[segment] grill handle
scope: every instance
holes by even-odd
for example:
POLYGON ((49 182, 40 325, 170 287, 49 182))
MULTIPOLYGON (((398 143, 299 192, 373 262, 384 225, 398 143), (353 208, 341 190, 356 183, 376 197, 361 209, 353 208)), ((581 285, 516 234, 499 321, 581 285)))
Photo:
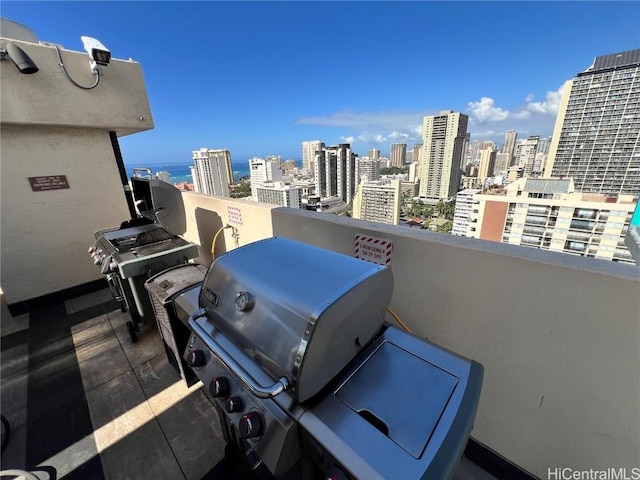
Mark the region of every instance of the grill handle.
POLYGON ((206 316, 206 310, 202 307, 188 318, 188 323, 193 332, 225 366, 231 370, 239 379, 244 386, 254 395, 259 398, 272 398, 286 390, 290 385, 286 377, 282 377, 275 383, 268 387, 264 387, 258 384, 238 362, 232 357, 212 338, 207 333, 196 321, 199 318, 206 316))

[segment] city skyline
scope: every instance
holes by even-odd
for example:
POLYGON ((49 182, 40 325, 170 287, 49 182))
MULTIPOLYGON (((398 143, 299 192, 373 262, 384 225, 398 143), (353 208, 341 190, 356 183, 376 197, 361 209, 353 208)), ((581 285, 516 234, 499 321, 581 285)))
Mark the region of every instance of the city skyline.
POLYGON ((204 147, 230 149, 234 163, 274 154, 300 160, 300 142, 318 139, 329 145, 348 142, 361 157, 375 147, 388 154, 391 143, 421 143, 422 118, 448 108, 468 115, 471 139, 489 139, 501 146, 506 130, 516 130, 519 138, 551 136, 564 83, 589 66, 596 56, 639 48, 638 3, 625 2, 469 2, 259 2, 183 2, 36 2, 3 2, 2 16, 31 28, 42 41, 58 43, 71 50, 82 51, 81 35, 93 36, 105 44, 115 58, 138 60, 142 66, 155 125, 155 130, 120 139, 125 163, 190 163, 191 151, 204 147), (345 35, 317 35, 307 22, 311 18, 321 25, 340 17, 342 25, 350 26, 345 35), (403 29, 388 29, 389 17, 403 22, 403 29), (532 31, 521 31, 525 19, 532 31))

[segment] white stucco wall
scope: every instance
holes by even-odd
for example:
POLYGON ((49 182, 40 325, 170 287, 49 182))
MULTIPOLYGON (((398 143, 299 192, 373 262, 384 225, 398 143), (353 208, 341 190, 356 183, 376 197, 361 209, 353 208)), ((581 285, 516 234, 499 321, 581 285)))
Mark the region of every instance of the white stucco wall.
POLYGON ((101 278, 99 271, 87 254, 87 248, 94 243, 93 231, 118 225, 130 217, 120 181, 108 132, 103 130, 2 124, 0 132, 0 204, 1 208, 0 231, 0 285, 9 304, 33 298, 101 278), (65 174, 70 188, 50 191, 33 191, 27 177, 65 174))
MULTIPOLYGON (((123 135, 154 128, 141 67, 137 62, 112 59, 110 64, 103 68, 99 85, 95 89, 86 90, 76 87, 64 76, 54 46, 12 41, 24 50, 38 67, 40 71, 28 75, 20 73, 10 60, 0 62, 0 174, 1 180, 0 285, 9 304, 27 300, 103 277, 87 254, 87 248, 94 243, 93 231, 116 226, 130 217, 110 138, 109 130, 123 135), (33 191, 27 177, 66 175, 70 188, 50 191, 33 191)), ((69 73, 77 83, 87 86, 93 84, 88 54, 62 49, 63 59, 69 73)), ((4 47, 9 40, 0 37, 0 46, 4 47)))

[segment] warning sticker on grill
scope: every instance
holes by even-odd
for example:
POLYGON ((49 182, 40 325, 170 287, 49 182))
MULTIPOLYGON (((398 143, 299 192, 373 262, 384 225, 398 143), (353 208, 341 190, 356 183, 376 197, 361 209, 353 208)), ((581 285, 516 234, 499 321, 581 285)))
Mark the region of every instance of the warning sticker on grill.
POLYGON ((391 267, 392 242, 367 236, 355 234, 355 243, 354 256, 357 258, 381 265, 391 267))

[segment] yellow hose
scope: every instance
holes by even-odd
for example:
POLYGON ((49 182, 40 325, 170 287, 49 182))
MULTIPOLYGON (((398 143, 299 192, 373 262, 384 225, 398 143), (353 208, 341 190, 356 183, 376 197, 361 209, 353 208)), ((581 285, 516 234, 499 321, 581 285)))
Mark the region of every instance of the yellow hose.
POLYGON ((387 310, 397 322, 406 332, 411 333, 412 333, 410 329, 408 327, 398 316, 394 311, 389 308, 387 308, 387 310))
POLYGON ((211 247, 212 261, 215 257, 215 248, 218 237, 223 230, 227 228, 232 228, 230 224, 225 226, 221 227, 216 233, 213 238, 213 239, 211 247))

